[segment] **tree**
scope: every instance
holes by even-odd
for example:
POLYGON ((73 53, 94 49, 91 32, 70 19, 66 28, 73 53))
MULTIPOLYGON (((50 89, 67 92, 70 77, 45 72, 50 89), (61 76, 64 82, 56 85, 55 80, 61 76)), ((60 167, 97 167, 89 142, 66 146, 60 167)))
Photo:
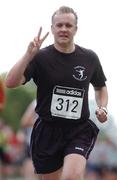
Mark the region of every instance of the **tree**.
POLYGON ((35 88, 34 83, 33 85, 31 81, 29 84, 28 82, 25 86, 21 86, 17 88, 11 89, 5 88, 6 103, 5 104, 4 110, 1 113, 0 111, 0 116, 8 125, 12 126, 12 128, 16 131, 19 129, 20 125, 20 120, 25 110, 29 104, 35 97, 35 88))

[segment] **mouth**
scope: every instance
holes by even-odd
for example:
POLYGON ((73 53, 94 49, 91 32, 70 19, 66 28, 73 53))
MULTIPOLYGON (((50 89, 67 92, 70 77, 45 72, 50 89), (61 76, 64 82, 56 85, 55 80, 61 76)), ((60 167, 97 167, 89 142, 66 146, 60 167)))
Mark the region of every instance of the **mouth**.
POLYGON ((68 35, 66 34, 61 34, 58 36, 63 37, 68 37, 68 35))
POLYGON ((59 37, 62 39, 68 39, 68 35, 60 35, 59 37))

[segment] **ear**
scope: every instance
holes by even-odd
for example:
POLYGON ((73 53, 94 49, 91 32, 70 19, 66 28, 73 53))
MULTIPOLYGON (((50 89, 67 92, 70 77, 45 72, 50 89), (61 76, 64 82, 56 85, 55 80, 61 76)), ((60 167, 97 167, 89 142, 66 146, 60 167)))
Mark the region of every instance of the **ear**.
POLYGON ((51 25, 51 31, 53 35, 53 25, 51 25))
POLYGON ((78 26, 76 26, 75 30, 75 34, 76 34, 78 30, 78 26))

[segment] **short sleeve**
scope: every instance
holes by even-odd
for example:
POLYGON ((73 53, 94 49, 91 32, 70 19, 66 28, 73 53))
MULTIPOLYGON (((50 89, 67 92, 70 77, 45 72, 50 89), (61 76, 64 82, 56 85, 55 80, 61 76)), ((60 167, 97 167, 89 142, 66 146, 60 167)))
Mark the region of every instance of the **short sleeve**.
POLYGON ((91 82, 94 87, 101 87, 105 86, 105 81, 107 80, 105 75, 101 64, 97 55, 95 53, 94 56, 95 60, 94 58, 95 62, 95 68, 94 72, 92 76, 91 82))
POLYGON ((24 85, 26 82, 27 82, 31 80, 32 77, 34 79, 36 76, 36 57, 34 57, 30 63, 28 65, 24 73, 25 79, 24 85))

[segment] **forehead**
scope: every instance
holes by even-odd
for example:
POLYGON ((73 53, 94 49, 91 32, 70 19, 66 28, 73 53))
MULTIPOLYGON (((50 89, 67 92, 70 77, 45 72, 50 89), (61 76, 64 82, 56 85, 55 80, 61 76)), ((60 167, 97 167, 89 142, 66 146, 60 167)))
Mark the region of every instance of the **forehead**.
POLYGON ((53 23, 55 24, 60 23, 65 23, 76 24, 76 20, 74 14, 72 13, 59 13, 55 14, 55 15, 53 19, 53 23))

